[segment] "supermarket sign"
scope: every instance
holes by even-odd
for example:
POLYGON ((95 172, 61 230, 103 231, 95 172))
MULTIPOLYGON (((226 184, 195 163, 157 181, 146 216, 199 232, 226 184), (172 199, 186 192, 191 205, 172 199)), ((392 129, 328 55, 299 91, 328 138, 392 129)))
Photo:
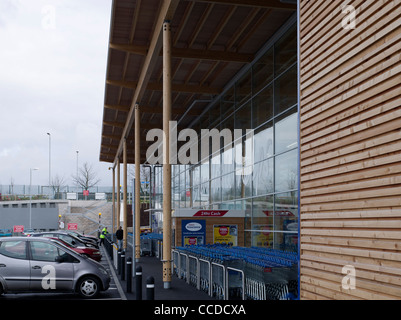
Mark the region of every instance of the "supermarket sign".
POLYGON ((192 216, 207 217, 221 217, 225 215, 228 211, 229 210, 199 210, 192 216))
POLYGON ((245 217, 245 210, 211 210, 191 209, 179 208, 174 210, 173 216, 176 217, 196 217, 200 218, 202 217, 206 218, 211 217, 209 218, 218 217, 245 217))

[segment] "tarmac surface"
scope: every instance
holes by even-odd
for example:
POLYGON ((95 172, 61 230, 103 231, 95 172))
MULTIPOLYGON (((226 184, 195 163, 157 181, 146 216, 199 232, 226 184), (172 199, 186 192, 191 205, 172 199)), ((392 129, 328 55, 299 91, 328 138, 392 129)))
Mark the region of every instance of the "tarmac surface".
MULTIPOLYGON (((153 256, 143 256, 135 263, 135 267, 142 266, 142 300, 146 300, 146 284, 148 277, 154 277, 154 300, 211 300, 217 301, 206 293, 189 284, 184 280, 172 274, 171 285, 169 289, 164 289, 162 270, 162 262, 157 258, 153 256)), ((131 292, 127 292, 127 284, 129 280, 127 278, 127 264, 125 264, 125 276, 123 277, 115 267, 111 258, 102 245, 100 248, 102 252, 103 260, 107 260, 113 270, 110 270, 114 281, 120 294, 122 300, 137 300, 136 287, 136 281, 131 277, 131 292)), ((125 261, 127 261, 129 257, 132 257, 132 251, 128 250, 125 254, 125 261)))

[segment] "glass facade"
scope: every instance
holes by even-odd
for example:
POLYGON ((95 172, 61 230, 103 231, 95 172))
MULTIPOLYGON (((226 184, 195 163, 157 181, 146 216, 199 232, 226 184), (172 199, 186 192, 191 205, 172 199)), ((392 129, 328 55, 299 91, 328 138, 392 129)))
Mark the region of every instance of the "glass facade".
MULTIPOLYGON (((196 165, 172 165, 172 208, 229 209, 244 210, 246 218, 244 236, 246 246, 255 246, 286 250, 297 251, 298 226, 298 130, 297 85, 297 32, 295 24, 277 41, 269 48, 261 58, 254 62, 232 86, 226 90, 207 112, 199 120, 193 127, 201 138, 200 130, 216 128, 221 131, 227 128, 232 132, 236 129, 242 129, 242 136, 234 144, 235 148, 224 148, 224 140, 221 138, 221 149, 200 160, 196 165), (247 148, 250 140, 246 133, 246 129, 253 129, 253 148, 247 148), (246 161, 237 161, 238 155, 246 157, 246 161)), ((162 207, 162 169, 156 170, 154 189, 156 209, 162 207)))

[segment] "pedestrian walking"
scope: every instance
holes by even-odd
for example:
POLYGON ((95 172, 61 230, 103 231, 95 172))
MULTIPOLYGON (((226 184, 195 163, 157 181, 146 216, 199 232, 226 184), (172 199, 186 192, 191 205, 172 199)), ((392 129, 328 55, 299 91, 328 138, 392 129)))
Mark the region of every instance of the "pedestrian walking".
POLYGON ((118 244, 118 250, 122 250, 123 246, 123 231, 121 225, 118 230, 116 232, 116 236, 118 244))

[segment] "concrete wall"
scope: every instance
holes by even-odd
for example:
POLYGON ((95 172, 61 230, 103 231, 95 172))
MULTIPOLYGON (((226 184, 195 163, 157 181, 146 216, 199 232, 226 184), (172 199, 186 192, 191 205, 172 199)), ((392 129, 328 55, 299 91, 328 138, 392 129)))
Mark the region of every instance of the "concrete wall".
MULTIPOLYGON (((112 203, 102 200, 85 201, 81 200, 59 201, 60 200, 50 201, 38 200, 32 202, 31 214, 32 228, 40 230, 54 230, 59 229, 59 215, 61 215, 60 220, 64 225, 63 229, 67 230, 69 223, 76 223, 78 227, 78 231, 88 234, 97 234, 99 227, 103 228, 105 225, 111 232, 112 226, 112 203), (101 213, 100 226, 99 223, 99 211, 101 213)), ((13 225, 23 225, 25 230, 30 228, 30 218, 29 201, 16 201, 14 202, 9 201, 5 202, 0 202, 0 229, 13 229, 13 225)))
POLYGON ((13 229, 13 225, 23 225, 25 229, 30 229, 30 219, 32 229, 43 229, 47 230, 52 229, 58 229, 58 209, 56 203, 52 203, 40 201, 32 201, 31 215, 28 202, 0 202, 0 229, 13 229))

